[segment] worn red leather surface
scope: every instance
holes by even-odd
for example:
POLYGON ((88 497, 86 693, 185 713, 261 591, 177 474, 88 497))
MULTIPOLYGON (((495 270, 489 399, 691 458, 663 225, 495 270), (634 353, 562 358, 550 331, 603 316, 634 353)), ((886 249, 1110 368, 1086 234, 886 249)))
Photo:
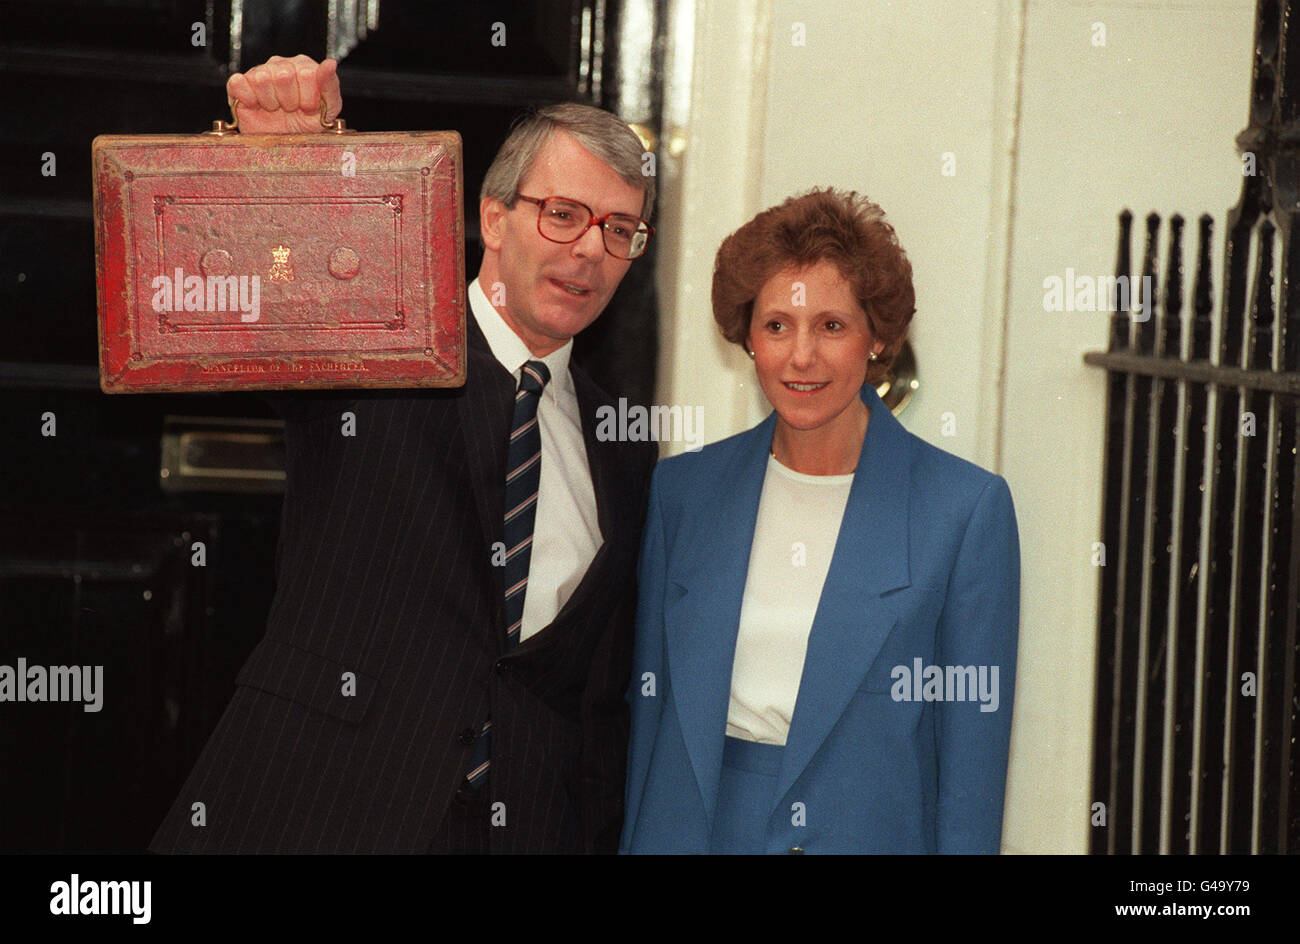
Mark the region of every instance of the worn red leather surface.
POLYGON ((367 133, 299 135, 99 136, 93 143, 101 387, 107 393, 239 389, 433 387, 461 385, 465 374, 465 288, 461 142, 455 132, 367 133))

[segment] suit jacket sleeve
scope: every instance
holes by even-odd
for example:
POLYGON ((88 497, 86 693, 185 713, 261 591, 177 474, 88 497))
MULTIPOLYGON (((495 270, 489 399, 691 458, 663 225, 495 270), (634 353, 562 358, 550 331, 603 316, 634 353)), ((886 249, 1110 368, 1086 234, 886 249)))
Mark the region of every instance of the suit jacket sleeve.
POLYGON ((989 690, 997 699, 939 702, 935 713, 938 762, 937 844, 939 853, 995 853, 999 852, 1013 701, 1019 614, 1019 552, 1018 531, 1010 491, 1004 479, 996 475, 982 491, 964 533, 938 627, 938 666, 988 666, 989 690))
POLYGON ((631 733, 629 741, 623 828, 619 851, 626 854, 630 847, 665 697, 667 680, 664 668, 664 602, 667 562, 663 520, 660 499, 660 477, 656 471, 651 486, 638 571, 638 598, 632 671, 626 694, 631 710, 631 733))

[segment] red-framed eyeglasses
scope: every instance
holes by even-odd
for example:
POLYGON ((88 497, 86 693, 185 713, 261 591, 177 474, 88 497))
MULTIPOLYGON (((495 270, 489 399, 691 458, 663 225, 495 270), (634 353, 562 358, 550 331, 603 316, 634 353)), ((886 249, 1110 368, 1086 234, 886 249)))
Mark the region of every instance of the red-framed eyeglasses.
POLYGON ((545 239, 562 244, 576 242, 593 225, 599 226, 606 251, 619 259, 632 260, 644 255, 654 228, 644 220, 628 214, 613 213, 597 218, 589 207, 575 200, 556 196, 536 198, 518 194, 518 198, 538 206, 538 231, 545 239))

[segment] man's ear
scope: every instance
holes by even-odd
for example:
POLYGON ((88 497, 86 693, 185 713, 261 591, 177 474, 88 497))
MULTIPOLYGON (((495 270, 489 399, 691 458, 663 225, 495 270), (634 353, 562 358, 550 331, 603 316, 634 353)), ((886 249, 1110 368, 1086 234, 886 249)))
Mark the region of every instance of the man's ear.
POLYGON ((508 208, 499 200, 492 197, 484 197, 480 202, 480 228, 483 244, 486 249, 495 252, 499 250, 502 243, 505 218, 508 208))

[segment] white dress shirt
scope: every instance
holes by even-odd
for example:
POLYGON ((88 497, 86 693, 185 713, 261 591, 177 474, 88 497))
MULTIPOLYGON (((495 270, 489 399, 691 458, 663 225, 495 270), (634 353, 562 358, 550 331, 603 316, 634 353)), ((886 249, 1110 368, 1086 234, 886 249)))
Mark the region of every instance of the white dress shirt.
POLYGON ((770 455, 761 493, 743 598, 733 668, 726 732, 730 737, 785 746, 798 695, 808 641, 834 551, 854 474, 820 476, 794 472, 770 455))
POLYGON ((542 453, 539 490, 520 637, 521 643, 551 623, 575 590, 603 542, 598 523, 594 491, 581 424, 579 404, 569 368, 573 339, 549 355, 537 359, 491 304, 476 278, 466 289, 470 309, 494 356, 513 376, 517 390, 523 364, 530 360, 542 360, 552 375, 542 392, 537 414, 542 453))

